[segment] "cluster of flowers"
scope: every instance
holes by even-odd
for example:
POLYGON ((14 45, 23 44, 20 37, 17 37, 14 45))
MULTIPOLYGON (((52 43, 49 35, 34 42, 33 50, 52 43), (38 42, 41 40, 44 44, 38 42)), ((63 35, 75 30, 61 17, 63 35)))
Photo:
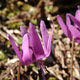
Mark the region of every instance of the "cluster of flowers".
MULTIPOLYGON (((40 26, 40 32, 41 30, 42 37, 44 48, 43 48, 37 32, 36 31, 34 25, 30 23, 29 26, 29 32, 27 32, 25 28, 21 26, 20 28, 22 37, 23 38, 22 47, 22 51, 21 55, 12 37, 8 34, 8 37, 13 47, 15 52, 16 52, 16 54, 18 57, 20 61, 23 65, 28 65, 34 62, 38 62, 37 61, 47 57, 50 55, 51 49, 51 42, 54 29, 54 22, 53 24, 52 31, 49 37, 48 34, 45 23, 43 22, 45 21, 41 21, 40 26)), ((75 43, 76 42, 80 43, 80 30, 79 32, 80 26, 80 6, 78 6, 78 9, 75 14, 75 17, 69 13, 67 14, 66 15, 66 25, 59 14, 57 17, 57 20, 61 28, 66 36, 70 38, 68 39, 72 40, 73 37, 75 39, 75 43), (72 20, 74 24, 72 26, 71 21, 72 20)))

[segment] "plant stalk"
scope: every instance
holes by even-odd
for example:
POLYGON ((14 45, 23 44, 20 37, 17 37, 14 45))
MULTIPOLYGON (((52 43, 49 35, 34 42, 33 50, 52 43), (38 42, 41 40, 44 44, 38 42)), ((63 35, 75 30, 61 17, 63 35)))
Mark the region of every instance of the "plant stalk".
POLYGON ((20 69, 21 63, 19 61, 18 68, 18 75, 17 80, 20 80, 20 69))
POLYGON ((46 78, 44 74, 43 68, 43 64, 42 61, 38 61, 37 63, 38 69, 39 67, 38 73, 39 71, 39 80, 46 80, 46 78))
POLYGON ((72 38, 72 49, 71 54, 72 52, 71 63, 71 80, 73 80, 73 65, 74 53, 74 38, 72 38))
POLYGON ((39 80, 46 80, 43 69, 42 70, 42 66, 38 71, 39 71, 39 80))

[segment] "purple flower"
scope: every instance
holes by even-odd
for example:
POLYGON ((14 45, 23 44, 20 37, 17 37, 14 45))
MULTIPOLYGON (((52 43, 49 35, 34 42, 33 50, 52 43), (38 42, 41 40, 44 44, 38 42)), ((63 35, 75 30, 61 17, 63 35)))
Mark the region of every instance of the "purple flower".
POLYGON ((25 28, 21 26, 20 28, 22 37, 23 38, 22 45, 22 50, 21 55, 12 37, 8 34, 8 37, 14 49, 14 51, 15 51, 17 56, 22 64, 27 65, 28 65, 34 62, 38 62, 36 61, 43 59, 41 58, 45 58, 49 56, 51 51, 51 43, 54 27, 54 23, 53 26, 52 31, 49 38, 46 27, 44 21, 41 21, 40 25, 41 35, 42 33, 42 38, 44 46, 44 48, 43 48, 40 40, 38 36, 38 34, 35 29, 34 24, 33 26, 30 22, 29 27, 29 33, 27 32, 25 28))
POLYGON ((66 36, 69 37, 69 38, 72 42, 72 37, 76 40, 74 41, 80 43, 80 30, 79 32, 80 26, 80 6, 78 6, 78 10, 76 12, 75 17, 68 13, 67 15, 66 13, 66 25, 64 22, 61 17, 61 16, 58 15, 57 18, 57 20, 61 28, 66 36), (72 26, 71 21, 72 19, 73 23, 74 23, 72 26), (71 19, 70 21, 70 17, 71 19))

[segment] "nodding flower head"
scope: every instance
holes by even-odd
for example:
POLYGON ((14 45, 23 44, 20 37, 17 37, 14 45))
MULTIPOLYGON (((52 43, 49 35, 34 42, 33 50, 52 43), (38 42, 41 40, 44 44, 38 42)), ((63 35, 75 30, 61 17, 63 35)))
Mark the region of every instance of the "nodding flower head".
POLYGON ((38 34, 35 29, 34 25, 30 23, 29 26, 29 32, 27 32, 27 30, 22 26, 20 26, 21 33, 23 41, 22 42, 22 48, 21 55, 17 47, 13 38, 8 34, 8 37, 16 54, 20 61, 23 65, 28 65, 34 62, 36 62, 41 59, 45 58, 49 56, 51 51, 51 42, 54 28, 54 24, 53 23, 52 31, 50 35, 50 37, 48 34, 45 23, 43 22, 45 21, 41 21, 40 25, 40 29, 41 31, 42 37, 44 48, 43 48, 40 40, 38 34))
POLYGON ((70 38, 68 39, 72 40, 73 37, 75 39, 75 43, 76 42, 80 43, 80 5, 79 8, 76 12, 75 17, 69 13, 66 14, 66 25, 59 14, 57 17, 57 20, 61 28, 66 36, 70 38), (71 20, 73 21, 73 24, 71 24, 71 20), (70 18, 71 18, 71 19, 70 19, 70 18))

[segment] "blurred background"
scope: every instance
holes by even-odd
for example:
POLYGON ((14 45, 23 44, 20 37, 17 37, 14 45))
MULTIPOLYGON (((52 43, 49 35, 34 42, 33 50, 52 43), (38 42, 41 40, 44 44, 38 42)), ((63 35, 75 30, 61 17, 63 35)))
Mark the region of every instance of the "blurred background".
MULTIPOLYGON (((52 51, 50 57, 47 57, 49 58, 43 60, 44 64, 44 65, 46 68, 46 70, 44 70, 47 80, 70 80, 70 68, 71 52, 70 54, 71 43, 69 39, 64 35, 57 22, 56 17, 58 14, 62 16, 65 22, 65 17, 66 13, 70 13, 74 15, 75 15, 75 11, 77 10, 77 6, 80 5, 80 0, 0 0, 0 80, 17 80, 17 70, 19 61, 7 37, 7 34, 10 34, 14 39, 19 49, 21 50, 22 38, 20 32, 20 27, 21 25, 28 29, 28 26, 30 22, 35 25, 35 27, 37 31, 39 34, 40 36, 40 32, 39 28, 41 19, 42 21, 43 19, 45 23, 49 34, 50 34, 51 30, 52 23, 52 19, 55 23, 55 29, 52 42, 52 51)), ((21 65, 21 71, 20 76, 21 80, 39 80, 39 76, 38 69, 35 63, 28 66, 25 66, 21 65)), ((76 43, 75 44, 75 49, 74 66, 74 80, 80 80, 80 45, 76 43)))

